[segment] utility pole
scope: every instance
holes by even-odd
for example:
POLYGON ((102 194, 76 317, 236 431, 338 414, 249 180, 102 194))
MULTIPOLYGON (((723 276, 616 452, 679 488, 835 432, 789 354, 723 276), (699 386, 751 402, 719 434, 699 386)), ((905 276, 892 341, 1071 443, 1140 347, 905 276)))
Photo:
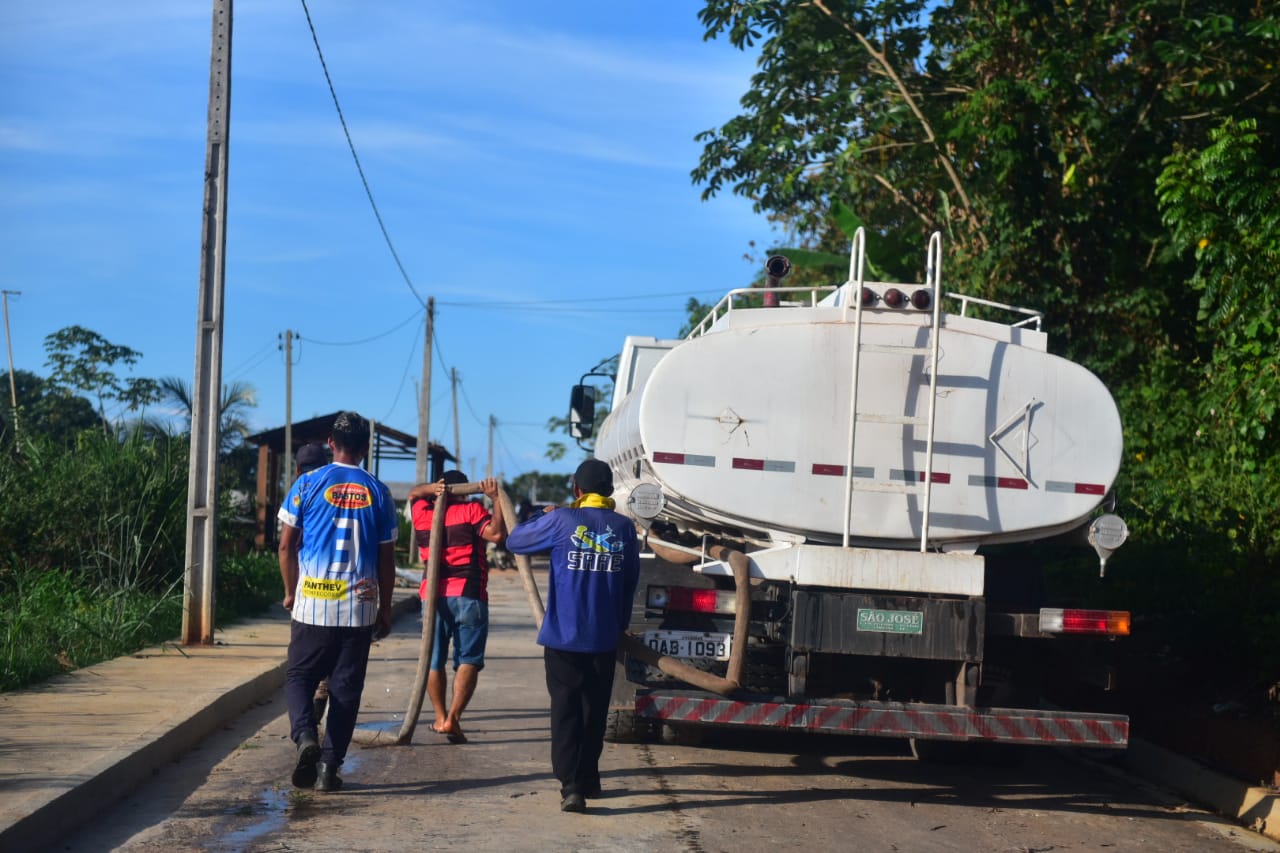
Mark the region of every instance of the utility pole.
POLYGON ((490 414, 489 421, 488 450, 488 459, 486 471, 486 477, 494 477, 494 454, 493 450, 494 434, 497 425, 496 418, 490 414))
POLYGON ((429 297, 427 304, 422 374, 422 384, 419 405, 418 439, 415 458, 416 466, 416 483, 428 483, 430 402, 431 386, 431 352, 433 345, 434 297, 429 297))
POLYGON ((456 368, 451 369, 452 383, 452 414, 454 429, 454 455, 457 465, 461 466, 460 441, 460 427, 458 419, 457 392, 458 377, 456 368))
POLYGON ((197 331, 192 406, 182 638, 184 644, 213 644, 217 521, 217 464, 219 441, 219 406, 221 385, 230 98, 233 0, 213 0, 211 54, 197 331))
POLYGON ((287 492, 293 482, 293 453, 291 403, 292 397, 292 342, 293 334, 288 328, 283 335, 286 371, 285 429, 284 450, 284 487, 287 492))
MULTIPOLYGON (((11 410, 14 418, 15 434, 18 427, 18 421, 16 387, 11 342, 8 305, 8 297, 12 295, 17 296, 21 295, 21 291, 3 290, 3 308, 8 364, 9 380, 11 392, 11 410)), ((455 409, 455 421, 456 419, 456 407, 455 409)))

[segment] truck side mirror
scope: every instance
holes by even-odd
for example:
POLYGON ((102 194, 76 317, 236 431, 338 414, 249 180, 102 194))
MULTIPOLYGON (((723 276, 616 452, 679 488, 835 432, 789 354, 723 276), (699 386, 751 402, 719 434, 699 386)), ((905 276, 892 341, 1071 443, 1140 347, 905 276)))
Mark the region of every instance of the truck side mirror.
POLYGON ((573 387, 571 395, 569 425, 570 435, 576 439, 589 439, 593 433, 595 409, 595 392, 594 387, 580 384, 573 387))

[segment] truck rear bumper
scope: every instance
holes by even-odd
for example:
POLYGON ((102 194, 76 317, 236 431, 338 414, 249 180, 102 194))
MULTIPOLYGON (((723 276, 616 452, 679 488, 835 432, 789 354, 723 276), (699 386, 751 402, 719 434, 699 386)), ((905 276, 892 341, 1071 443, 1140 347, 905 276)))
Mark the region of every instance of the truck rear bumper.
POLYGON ((819 733, 939 740, 993 742, 1014 744, 1126 749, 1129 736, 1128 716, 1077 712, 990 708, 971 708, 931 704, 823 699, 800 703, 771 700, 752 701, 732 700, 695 691, 641 690, 636 695, 636 716, 659 722, 778 729, 819 733))

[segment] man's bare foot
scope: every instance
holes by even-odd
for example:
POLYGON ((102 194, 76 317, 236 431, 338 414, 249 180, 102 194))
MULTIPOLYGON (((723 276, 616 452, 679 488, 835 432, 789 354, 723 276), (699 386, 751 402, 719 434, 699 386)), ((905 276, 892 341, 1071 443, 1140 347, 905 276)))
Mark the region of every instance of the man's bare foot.
POLYGON ((456 721, 451 723, 447 721, 445 723, 433 725, 433 731, 446 737, 449 743, 456 744, 466 743, 467 739, 460 726, 456 721))

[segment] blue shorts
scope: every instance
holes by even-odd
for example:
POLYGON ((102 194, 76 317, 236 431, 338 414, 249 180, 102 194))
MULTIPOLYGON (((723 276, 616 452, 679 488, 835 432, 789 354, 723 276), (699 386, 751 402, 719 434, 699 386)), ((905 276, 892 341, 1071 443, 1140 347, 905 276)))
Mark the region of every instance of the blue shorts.
MULTIPOLYGON (((488 628, 488 603, 478 599, 461 596, 436 598, 436 627, 433 643, 430 670, 444 671, 449 645, 453 645, 453 659, 455 671, 461 664, 468 664, 483 670, 488 628)), ((422 611, 425 618, 425 601, 422 611)))

